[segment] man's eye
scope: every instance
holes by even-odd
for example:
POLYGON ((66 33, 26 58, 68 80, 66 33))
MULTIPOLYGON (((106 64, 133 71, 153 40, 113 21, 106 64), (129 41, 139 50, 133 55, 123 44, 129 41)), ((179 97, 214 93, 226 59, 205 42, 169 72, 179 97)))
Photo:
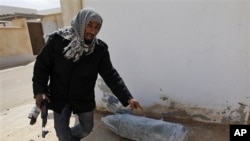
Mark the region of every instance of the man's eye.
POLYGON ((99 29, 101 27, 99 26, 95 26, 96 29, 99 29))

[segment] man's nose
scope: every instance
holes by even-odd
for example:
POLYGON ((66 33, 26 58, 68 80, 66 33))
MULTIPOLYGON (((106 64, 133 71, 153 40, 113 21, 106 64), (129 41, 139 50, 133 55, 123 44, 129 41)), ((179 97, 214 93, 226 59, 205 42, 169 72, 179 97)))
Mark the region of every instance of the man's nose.
POLYGON ((98 29, 94 28, 91 28, 90 31, 91 34, 96 35, 98 33, 98 29))

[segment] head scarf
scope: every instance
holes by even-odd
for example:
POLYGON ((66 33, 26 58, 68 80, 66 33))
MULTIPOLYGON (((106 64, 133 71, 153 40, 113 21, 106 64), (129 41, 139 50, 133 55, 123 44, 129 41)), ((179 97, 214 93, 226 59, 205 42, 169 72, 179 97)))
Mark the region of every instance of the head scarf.
POLYGON ((65 47, 63 52, 65 53, 64 56, 68 59, 73 59, 74 63, 75 62, 80 59, 80 58, 84 53, 84 55, 88 55, 92 53, 94 51, 95 45, 96 44, 98 43, 96 37, 94 37, 92 41, 89 45, 85 44, 84 37, 85 28, 87 24, 91 21, 95 21, 101 24, 102 26, 102 18, 94 9, 90 8, 85 8, 83 9, 77 13, 77 15, 72 19, 71 26, 61 29, 56 32, 58 34, 64 38, 70 40, 71 42, 65 47))

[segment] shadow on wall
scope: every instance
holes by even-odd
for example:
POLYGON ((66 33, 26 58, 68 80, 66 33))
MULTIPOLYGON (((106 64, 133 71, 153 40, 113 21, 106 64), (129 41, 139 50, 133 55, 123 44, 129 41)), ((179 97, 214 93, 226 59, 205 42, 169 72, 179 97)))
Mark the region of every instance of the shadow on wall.
MULTIPOLYGON (((105 109, 106 107, 108 111, 112 113, 129 113, 131 114, 132 112, 130 108, 128 107, 123 107, 121 103, 119 102, 118 98, 114 95, 110 89, 106 84, 103 79, 98 79, 97 84, 97 85, 102 92, 103 94, 101 99, 102 103, 106 106, 102 108, 105 109)), ((96 105, 99 106, 101 105, 96 105)))
POLYGON ((23 66, 28 64, 35 60, 35 56, 32 54, 26 54, 24 55, 10 56, 0 57, 0 70, 6 69, 19 66, 23 66))

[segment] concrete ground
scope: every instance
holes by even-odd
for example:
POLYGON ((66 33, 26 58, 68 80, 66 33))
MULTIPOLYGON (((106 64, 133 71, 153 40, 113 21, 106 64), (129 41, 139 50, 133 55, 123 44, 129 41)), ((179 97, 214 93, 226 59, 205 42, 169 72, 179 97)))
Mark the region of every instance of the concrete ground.
MULTIPOLYGON (((29 125, 29 120, 27 117, 31 109, 34 104, 34 100, 32 97, 32 84, 31 80, 33 67, 34 62, 31 63, 14 67, 12 68, 7 68, 0 70, 0 136, 0 141, 14 141, 18 140, 23 141, 38 141, 42 140, 53 141, 57 140, 53 126, 53 122, 52 111, 49 111, 48 122, 46 128, 49 132, 44 140, 41 136, 41 119, 39 119, 35 125, 29 125)), ((180 123, 187 127, 189 132, 189 136, 188 141, 229 141, 229 126, 227 125, 216 124, 202 123, 190 120, 182 119, 166 118, 165 121, 180 123)), ((95 111, 95 125, 92 133, 86 138, 81 141, 130 141, 120 137, 112 132, 106 128, 101 120, 101 118, 111 113, 105 113, 101 111, 95 111)), ((71 122, 72 127, 75 123, 75 119, 72 115, 71 122)))

